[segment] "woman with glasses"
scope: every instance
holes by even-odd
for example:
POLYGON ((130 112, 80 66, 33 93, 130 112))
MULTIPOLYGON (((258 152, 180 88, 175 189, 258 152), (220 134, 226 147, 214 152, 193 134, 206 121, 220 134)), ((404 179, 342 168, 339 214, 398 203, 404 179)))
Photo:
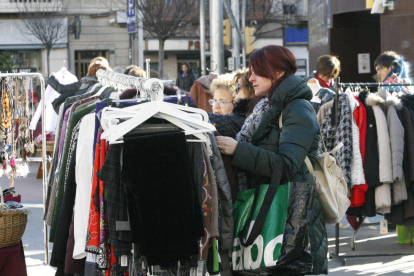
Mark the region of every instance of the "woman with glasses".
POLYGON ((253 88, 248 80, 248 73, 247 69, 240 69, 231 74, 227 74, 219 75, 211 84, 210 89, 213 95, 213 99, 209 99, 209 103, 212 107, 214 113, 208 113, 210 121, 215 125, 217 130, 220 135, 235 137, 240 130, 248 114, 251 101, 251 99, 254 95, 254 91, 253 88))
POLYGON ((334 84, 334 79, 338 77, 341 69, 340 62, 337 57, 329 55, 324 55, 319 57, 317 61, 317 65, 316 69, 306 80, 313 78, 317 79, 319 83, 322 88, 328 88, 335 91, 334 84))

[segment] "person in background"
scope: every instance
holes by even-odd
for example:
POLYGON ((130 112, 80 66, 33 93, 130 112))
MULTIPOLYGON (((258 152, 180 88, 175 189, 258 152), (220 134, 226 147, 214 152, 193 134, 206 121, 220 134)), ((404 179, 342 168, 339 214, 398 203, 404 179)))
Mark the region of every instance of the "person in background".
MULTIPOLYGON (((405 62, 403 57, 392 51, 386 51, 377 58, 374 63, 375 70, 376 70, 379 82, 388 83, 410 83, 411 81, 409 77, 409 65, 405 62)), ((385 87, 391 92, 399 91, 409 93, 413 93, 412 88, 405 86, 403 87, 385 87)))
MULTIPOLYGON (((218 147, 221 153, 232 156, 232 164, 245 172, 247 180, 247 188, 257 188, 261 185, 270 183, 270 179, 275 170, 281 170, 282 178, 281 183, 294 182, 301 182, 315 185, 314 179, 309 172, 304 161, 306 156, 315 164, 318 149, 319 131, 319 126, 312 108, 308 101, 312 98, 312 92, 301 77, 295 76, 296 68, 296 59, 290 50, 282 46, 270 45, 254 51, 249 58, 250 81, 255 91, 255 95, 262 97, 246 120, 241 130, 234 139, 230 137, 216 136, 218 147), (283 128, 278 128, 278 122, 283 110, 283 128)), ((310 249, 313 261, 313 269, 312 274, 327 274, 327 240, 325 224, 317 193, 315 193, 311 215, 309 222, 310 249)))
POLYGON ((177 86, 181 89, 188 92, 191 88, 193 85, 196 78, 188 62, 184 62, 182 63, 181 64, 180 69, 177 76, 176 82, 176 86, 177 86))
POLYGON ((330 55, 323 55, 318 58, 317 63, 316 69, 310 76, 305 79, 308 80, 312 78, 317 79, 319 83, 322 88, 328 88, 332 90, 332 91, 336 91, 334 84, 334 79, 338 77, 341 70, 340 63, 337 57, 330 55))
POLYGON ((143 69, 138 66, 134 65, 127 66, 124 72, 125 75, 129 75, 131 76, 147 78, 147 74, 146 73, 143 69))

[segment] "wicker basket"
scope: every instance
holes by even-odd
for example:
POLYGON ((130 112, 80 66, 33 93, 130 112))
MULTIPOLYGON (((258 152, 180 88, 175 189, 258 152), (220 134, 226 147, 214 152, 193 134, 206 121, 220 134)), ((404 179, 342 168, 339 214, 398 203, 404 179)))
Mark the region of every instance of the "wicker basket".
POLYGON ((0 210, 0 248, 12 246, 18 244, 22 237, 24 233, 26 227, 27 221, 27 214, 20 210, 15 209, 13 210, 0 210))

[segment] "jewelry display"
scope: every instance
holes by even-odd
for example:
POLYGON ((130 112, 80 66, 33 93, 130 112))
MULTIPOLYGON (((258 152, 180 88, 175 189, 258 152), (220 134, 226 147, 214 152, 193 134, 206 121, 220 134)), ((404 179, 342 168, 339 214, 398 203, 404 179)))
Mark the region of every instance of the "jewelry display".
POLYGON ((29 172, 29 168, 27 162, 27 155, 34 152, 33 131, 29 131, 29 126, 32 115, 30 107, 34 108, 29 95, 29 87, 32 88, 31 83, 32 80, 28 77, 9 77, 2 80, 1 89, 1 94, 0 109, 1 115, 0 134, 0 148, 2 168, 0 172, 0 176, 7 176, 10 180, 9 186, 13 188, 15 177, 26 177, 29 172), (15 160, 19 157, 19 161, 15 160))

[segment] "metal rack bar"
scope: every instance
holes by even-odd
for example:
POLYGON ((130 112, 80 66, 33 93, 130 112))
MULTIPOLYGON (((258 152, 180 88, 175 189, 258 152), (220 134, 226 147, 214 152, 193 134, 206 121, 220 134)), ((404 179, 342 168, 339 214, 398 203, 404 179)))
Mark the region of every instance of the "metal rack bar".
MULTIPOLYGON (((335 83, 336 89, 334 107, 336 112, 335 115, 335 129, 338 124, 337 120, 338 104, 338 99, 339 95, 338 88, 347 87, 359 86, 364 87, 386 87, 388 86, 393 87, 410 86, 414 86, 414 83, 352 83, 341 83, 339 76, 335 83)), ((330 252, 329 257, 335 260, 340 262, 344 267, 346 264, 346 258, 369 257, 390 256, 407 255, 411 255, 414 253, 397 253, 375 254, 366 254, 346 256, 339 256, 339 223, 335 223, 335 253, 330 252)), ((358 227, 351 238, 351 249, 355 252, 355 238, 359 228, 364 226, 377 225, 377 223, 371 223, 365 224, 361 223, 360 227, 358 227)), ((412 234, 409 230, 410 241, 410 245, 412 245, 412 234)), ((365 218, 364 216, 363 220, 364 222, 365 218)))
MULTIPOLYGON (((41 108, 41 115, 42 119, 41 123, 42 129, 42 146, 43 178, 42 182, 43 188, 43 211, 45 211, 45 207, 44 205, 46 201, 47 191, 47 178, 46 147, 46 143, 45 122, 44 117, 45 113, 44 98, 45 84, 43 76, 41 73, 0 73, 0 78, 17 77, 29 77, 33 78, 36 77, 40 80, 41 94, 41 102, 40 100, 41 108)), ((48 234, 46 222, 44 220, 44 238, 45 260, 45 265, 49 264, 48 263, 49 256, 48 234)))

